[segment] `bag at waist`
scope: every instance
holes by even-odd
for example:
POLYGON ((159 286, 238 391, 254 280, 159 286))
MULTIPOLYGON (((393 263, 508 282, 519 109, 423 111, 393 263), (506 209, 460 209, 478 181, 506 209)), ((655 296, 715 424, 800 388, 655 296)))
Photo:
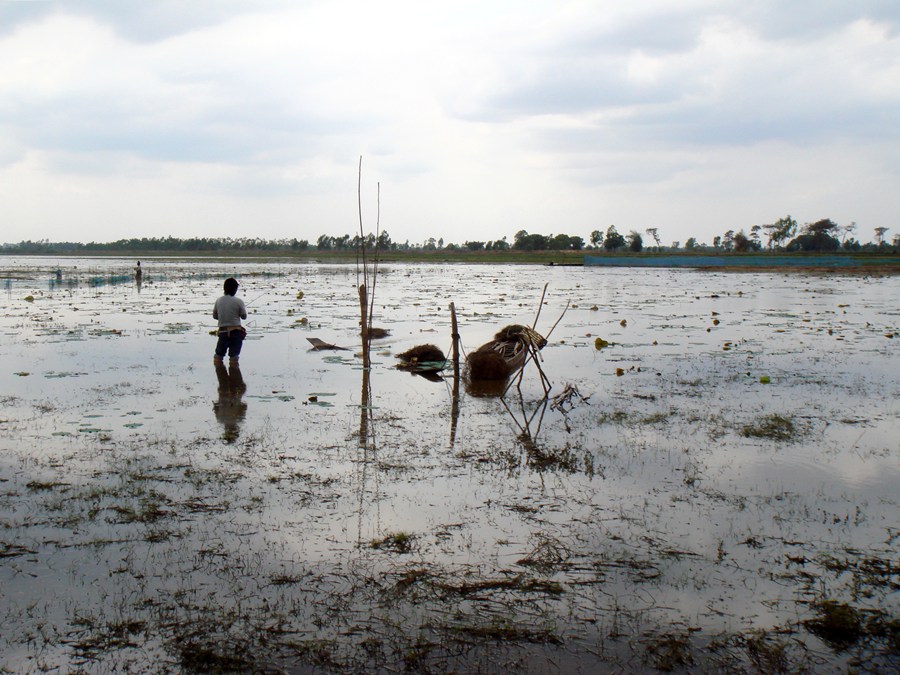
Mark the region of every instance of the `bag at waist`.
POLYGON ((229 335, 233 332, 237 331, 242 333, 246 336, 246 331, 244 327, 239 326, 237 327, 222 327, 218 329, 217 334, 221 336, 222 335, 229 335))

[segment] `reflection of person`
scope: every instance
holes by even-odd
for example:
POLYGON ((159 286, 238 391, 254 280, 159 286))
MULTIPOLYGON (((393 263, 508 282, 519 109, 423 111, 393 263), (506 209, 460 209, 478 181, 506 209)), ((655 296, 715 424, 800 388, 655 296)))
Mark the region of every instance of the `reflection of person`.
POLYGON ((242 299, 234 297, 240 284, 231 276, 223 282, 224 294, 215 301, 212 317, 218 320, 218 342, 215 350, 214 363, 221 363, 227 352, 233 364, 237 364, 246 331, 241 325, 241 319, 247 319, 246 307, 242 299))
POLYGON ((233 361, 228 368, 220 361, 215 364, 215 368, 218 382, 218 399, 213 405, 216 418, 224 427, 223 439, 227 442, 232 443, 239 437, 240 425, 246 414, 247 404, 241 400, 246 388, 238 363, 233 361))

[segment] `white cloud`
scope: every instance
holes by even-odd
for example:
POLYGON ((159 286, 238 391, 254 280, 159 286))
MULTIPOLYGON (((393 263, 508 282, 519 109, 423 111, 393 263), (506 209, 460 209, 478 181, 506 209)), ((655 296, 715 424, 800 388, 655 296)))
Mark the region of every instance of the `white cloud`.
POLYGON ((409 2, 143 2, 126 12, 118 2, 4 3, 0 13, 0 194, 4 241, 75 233, 84 239, 189 234, 274 237, 345 233, 355 229, 357 158, 364 156, 364 182, 382 182, 384 225, 396 240, 498 238, 522 230, 581 234, 614 221, 624 229, 658 226, 664 239, 711 238, 713 234, 791 213, 800 220, 829 217, 895 228, 900 197, 873 189, 897 181, 900 45, 896 3, 822 3, 814 15, 790 3, 689 2, 639 2, 616 6, 591 2, 461 2, 447 7, 409 2))

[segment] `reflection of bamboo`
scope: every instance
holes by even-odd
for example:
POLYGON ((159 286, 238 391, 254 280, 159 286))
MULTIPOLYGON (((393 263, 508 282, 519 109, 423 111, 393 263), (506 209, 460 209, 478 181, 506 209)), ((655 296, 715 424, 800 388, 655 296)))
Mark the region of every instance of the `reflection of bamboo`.
POLYGON ((451 315, 452 345, 452 359, 454 370, 454 378, 459 379, 459 339, 457 319, 456 314, 455 305, 452 301, 449 306, 451 315))
POLYGON ((450 447, 454 446, 458 423, 459 411, 459 387, 460 377, 459 354, 459 341, 458 326, 455 305, 452 301, 449 306, 451 315, 452 349, 451 348, 454 376, 453 377, 450 442, 450 447))
POLYGON ((545 413, 548 406, 549 400, 546 396, 539 402, 539 405, 530 416, 526 413, 524 402, 520 394, 518 403, 522 414, 522 422, 520 423, 516 415, 509 406, 504 398, 499 399, 506 410, 520 431, 518 439, 526 448, 527 450, 532 451, 537 448, 537 437, 541 430, 545 413), (531 425, 537 416, 538 420, 534 430, 531 429, 531 425))
POLYGON ((363 368, 360 408, 360 415, 358 446, 367 450, 369 437, 370 405, 370 371, 363 368))
POLYGON ((458 372, 454 375, 452 390, 451 417, 450 442, 451 449, 454 446, 458 423, 459 413, 460 383, 460 378, 458 372))
POLYGON ((533 361, 538 371, 540 376, 545 398, 548 396, 549 392, 552 388, 552 384, 540 366, 540 358, 538 350, 534 345, 528 343, 526 356, 522 365, 518 370, 518 374, 510 379, 507 383, 500 397, 505 396, 508 391, 512 386, 515 383, 521 397, 521 383, 524 377, 525 368, 531 360, 533 361))
MULTIPOLYGON (((360 468, 359 497, 358 506, 358 543, 363 543, 363 521, 366 508, 366 496, 369 464, 376 459, 376 447, 374 423, 371 403, 372 399, 370 375, 370 370, 363 368, 362 373, 362 383, 360 405, 359 433, 357 446, 361 454, 357 463, 360 468)), ((377 495, 379 477, 378 470, 373 472, 375 483, 374 487, 375 495, 374 499, 376 524, 380 518, 379 511, 380 507, 377 495)))

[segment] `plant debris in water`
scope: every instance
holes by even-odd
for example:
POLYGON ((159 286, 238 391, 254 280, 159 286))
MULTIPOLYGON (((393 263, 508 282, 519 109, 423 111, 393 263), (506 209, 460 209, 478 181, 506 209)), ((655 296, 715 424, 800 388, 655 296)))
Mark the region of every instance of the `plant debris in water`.
POLYGON ((778 414, 770 414, 745 425, 741 429, 741 434, 746 437, 757 438, 763 438, 781 441, 789 441, 795 439, 798 432, 792 419, 778 414))

